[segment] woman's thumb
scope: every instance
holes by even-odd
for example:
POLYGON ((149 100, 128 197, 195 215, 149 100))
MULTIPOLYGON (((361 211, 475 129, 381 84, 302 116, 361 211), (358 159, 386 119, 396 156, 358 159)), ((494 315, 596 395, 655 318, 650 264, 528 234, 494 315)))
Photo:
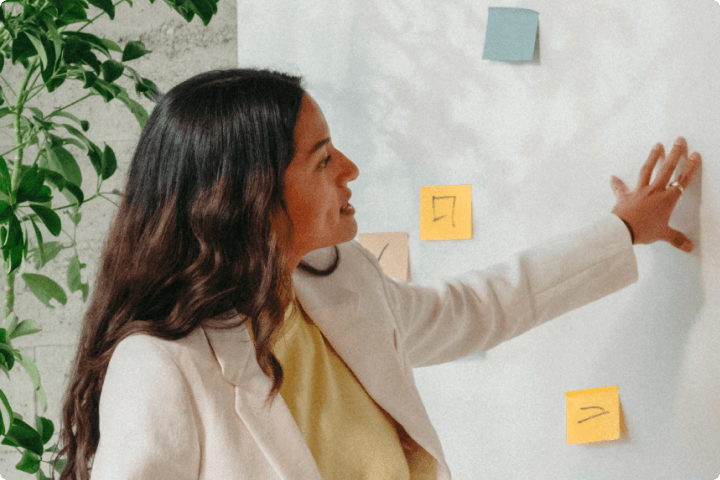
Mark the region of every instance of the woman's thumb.
POLYGON ((685 235, 681 232, 673 229, 668 226, 665 231, 664 239, 670 243, 677 248, 688 253, 692 252, 693 246, 692 241, 685 235))

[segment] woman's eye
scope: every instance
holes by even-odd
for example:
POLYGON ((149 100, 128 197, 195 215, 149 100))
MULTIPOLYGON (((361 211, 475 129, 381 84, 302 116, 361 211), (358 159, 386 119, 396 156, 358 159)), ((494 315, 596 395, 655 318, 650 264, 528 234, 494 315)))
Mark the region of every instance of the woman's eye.
POLYGON ((318 166, 318 170, 324 170, 331 159, 331 156, 329 155, 323 159, 319 164, 318 166))

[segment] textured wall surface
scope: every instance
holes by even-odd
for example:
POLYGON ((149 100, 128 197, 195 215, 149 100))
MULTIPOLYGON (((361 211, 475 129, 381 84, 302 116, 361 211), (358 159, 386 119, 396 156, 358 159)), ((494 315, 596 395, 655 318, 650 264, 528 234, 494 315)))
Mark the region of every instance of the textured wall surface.
POLYGON ((552 322, 470 360, 416 371, 417 382, 441 439, 454 477, 461 480, 492 479, 608 480, 613 479, 715 479, 720 473, 720 367, 719 278, 720 171, 718 167, 720 8, 713 0, 588 0, 581 2, 443 0, 317 0, 311 3, 288 0, 267 4, 238 3, 239 65, 270 66, 302 74, 328 120, 335 145, 357 164, 361 175, 350 185, 360 232, 408 231, 412 277, 420 283, 501 261, 517 250, 573 229, 610 211, 615 201, 608 182, 613 173, 631 185, 654 143, 662 141, 668 151, 676 136, 685 135, 690 149, 702 152, 704 165, 679 203, 670 224, 687 232, 697 246, 691 256, 663 244, 636 247, 641 280, 627 289, 552 322), (566 445, 564 392, 618 384, 626 426, 623 440, 593 445, 566 445), (421 242, 419 238, 419 195, 421 185, 472 184, 474 236, 472 240, 421 242), (529 8, 539 12, 540 61, 528 64, 512 64, 482 60, 489 6, 529 8))
MULTIPOLYGON (((236 67, 237 57, 236 3, 232 0, 220 0, 217 13, 206 28, 197 17, 189 24, 162 1, 135 0, 134 7, 124 4, 117 7, 114 22, 104 17, 86 31, 102 35, 123 46, 130 41, 141 39, 152 53, 130 63, 140 74, 153 80, 163 92, 179 82, 195 74, 212 69, 236 67)), ((69 297, 67 305, 49 309, 35 299, 18 276, 16 309, 20 319, 31 318, 39 322, 44 332, 15 340, 14 345, 31 353, 37 363, 48 399, 48 410, 45 415, 59 425, 60 408, 86 304, 77 292, 69 297)), ((140 127, 132 114, 118 101, 106 103, 99 97, 94 97, 70 111, 92 124, 87 136, 100 146, 105 142, 115 150, 118 162, 118 172, 103 185, 103 191, 122 190, 132 155, 140 133, 140 127)), ((83 218, 77 236, 80 261, 87 264, 82 276, 84 281, 89 281, 92 291, 103 240, 116 206, 105 200, 97 198, 82 208, 83 218)), ((1 379, 3 390, 9 393, 13 408, 26 418, 33 418, 35 410, 31 383, 20 367, 12 370, 12 385, 7 389, 7 378, 1 379)), ((20 455, 9 447, 2 446, 0 450, 0 474, 7 480, 35 478, 14 469, 20 455)), ((34 104, 46 113, 87 93, 67 82, 49 102, 34 104)), ((61 254, 58 260, 49 264, 41 271, 63 285, 70 256, 61 254)), ((88 160, 79 154, 77 158, 82 170, 84 191, 94 188, 95 174, 88 160)), ((127 84, 131 97, 142 103, 150 113, 153 103, 137 97, 132 86, 127 84)), ((3 74, 14 77, 7 63, 3 74)), ((2 147, 8 146, 4 135, 0 140, 2 147)), ((43 238, 52 238, 48 232, 43 238)), ((61 241, 68 242, 61 234, 61 241)))

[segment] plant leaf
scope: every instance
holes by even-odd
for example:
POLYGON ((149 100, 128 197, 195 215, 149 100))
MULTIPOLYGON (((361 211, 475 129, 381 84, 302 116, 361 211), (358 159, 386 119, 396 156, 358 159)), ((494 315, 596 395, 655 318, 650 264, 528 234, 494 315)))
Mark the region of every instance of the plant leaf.
POLYGON ((11 339, 26 335, 34 334, 42 331, 38 324, 33 320, 23 320, 23 321, 19 323, 10 336, 11 339))
POLYGON ((25 201, 32 201, 42 203, 49 202, 52 198, 52 193, 49 188, 44 185, 45 175, 44 171, 36 165, 28 168, 23 172, 17 194, 17 203, 21 203, 25 201))
POLYGON ((200 17, 204 25, 207 26, 211 19, 214 14, 217 13, 217 7, 215 3, 209 0, 189 0, 188 4, 189 4, 191 9, 200 17))
POLYGON ((85 72, 83 75, 84 84, 83 88, 91 88, 94 84, 98 77, 94 72, 88 71, 83 71, 85 72))
POLYGON ((4 269, 5 274, 8 275, 16 270, 21 266, 23 255, 24 248, 24 244, 21 244, 7 250, 3 250, 3 259, 5 260, 4 269))
POLYGON ((18 316, 13 311, 6 319, 7 323, 6 324, 6 334, 10 340, 14 338, 14 333, 17 328, 19 320, 18 316))
POLYGON ((43 240, 42 235, 34 219, 30 216, 31 223, 35 232, 38 245, 37 249, 40 257, 41 263, 44 265, 46 262, 43 240))
POLYGON ((132 41, 128 42, 123 51, 122 58, 122 62, 133 60, 141 57, 148 53, 152 52, 146 49, 143 41, 132 41))
POLYGON ((0 190, 7 195, 11 194, 10 193, 11 187, 11 178, 8 167, 6 162, 2 156, 0 156, 0 190))
POLYGON ((54 116, 61 116, 69 119, 75 122, 80 125, 83 131, 87 132, 89 128, 89 121, 79 119, 78 117, 68 112, 61 110, 56 110, 48 115, 48 119, 54 116))
POLYGON ((14 216, 14 213, 12 208, 7 202, 0 200, 0 224, 4 223, 14 216))
POLYGON ((35 415, 36 428, 41 437, 42 443, 47 444, 50 440, 54 432, 54 425, 52 421, 46 418, 41 416, 35 415))
POLYGON ((19 221, 14 214, 9 221, 8 229, 6 232, 4 226, 2 229, 2 250, 9 250, 23 243, 22 229, 19 221))
POLYGON ((60 304, 65 305, 67 302, 67 297, 62 287, 51 279, 43 275, 28 273, 23 273, 21 276, 35 296, 44 304, 51 308, 55 308, 50 303, 51 298, 57 300, 60 304))
POLYGON ((42 64, 43 68, 48 68, 48 56, 42 43, 41 40, 27 32, 23 32, 25 33, 35 49, 39 57, 42 64))
POLYGON ((110 146, 106 144, 103 152, 102 159, 102 179, 106 180, 112 176, 115 172, 117 168, 117 161, 114 152, 110 146))
POLYGON ((67 182, 61 192, 65 197, 69 203, 76 203, 78 207, 84 202, 84 195, 81 189, 77 186, 69 182, 67 182))
POLYGON ((26 33, 21 31, 12 43, 11 57, 13 64, 24 61, 38 53, 26 33))
POLYGON ((41 460, 39 455, 29 450, 25 450, 20 461, 16 464, 15 468, 21 471, 32 474, 40 470, 41 460))
POLYGON ((113 83, 109 83, 104 80, 97 78, 91 87, 95 91, 102 96, 106 103, 119 95, 122 91, 122 88, 117 85, 113 83))
POLYGON ((7 338, 7 333, 6 329, 0 329, 0 356, 4 361, 9 371, 13 368, 15 360, 14 350, 10 344, 7 338))
POLYGON ((76 254, 71 260, 68 267, 67 276, 67 284, 70 291, 73 292, 80 290, 83 290, 83 285, 81 277, 81 269, 87 265, 80 263, 79 259, 76 254))
POLYGON ((5 437, 0 444, 15 446, 27 449, 41 456, 43 452, 43 444, 40 436, 35 430, 22 420, 15 415, 12 424, 5 437))
POLYGON ((90 4, 97 7, 101 9, 107 13, 111 20, 114 20, 115 14, 115 8, 111 0, 87 0, 90 4))
POLYGON ((48 230, 54 236, 58 236, 62 229, 61 219, 57 213, 51 209, 38 204, 29 204, 30 208, 36 213, 48 230))
POLYGON ((101 68, 104 80, 111 83, 121 77, 125 67, 122 63, 116 61, 111 59, 106 61, 102 63, 101 68))
POLYGON ((63 472, 65 468, 67 463, 67 459, 58 459, 53 463, 53 467, 56 472, 61 473, 63 472))
POLYGON ((36 473, 36 480, 53 480, 45 475, 42 470, 43 469, 39 469, 36 473))
POLYGON ((13 412, 7 399, 3 391, 0 389, 0 435, 4 435, 6 431, 10 426, 12 422, 13 416, 13 412))
POLYGON ((71 125, 63 123, 58 123, 54 126, 63 128, 82 142, 79 145, 70 141, 75 139, 69 139, 65 138, 61 140, 62 144, 72 143, 84 150, 88 152, 90 142, 86 136, 76 128, 71 125))
POLYGON ((124 91, 116 97, 123 102, 129 110, 133 113, 142 129, 146 124, 148 118, 148 114, 142 105, 135 101, 131 99, 128 95, 126 91, 124 91))
POLYGON ((59 242, 52 241, 50 242, 45 242, 43 246, 45 254, 44 262, 40 256, 38 248, 31 249, 29 252, 28 258, 32 260, 35 265, 35 268, 38 269, 42 268, 45 264, 56 257, 65 247, 59 242))
MULTIPOLYGON (((43 413, 47 410, 47 399, 41 383, 39 370, 30 355, 26 354, 19 355, 18 361, 23 367, 33 383, 38 402, 43 413)), ((42 455, 42 446, 39 454, 42 455)))
MULTIPOLYGON (((111 57, 107 43, 101 38, 95 35, 89 33, 83 32, 79 32, 70 31, 66 32, 62 32, 68 37, 72 37, 81 40, 102 53, 109 58, 111 57)), ((121 51, 118 46, 117 51, 121 51)))
POLYGON ((49 163, 53 170, 63 175, 66 180, 77 185, 82 185, 82 176, 81 171, 73 155, 68 151, 62 147, 55 147, 50 150, 50 154, 49 163))
POLYGON ((90 142, 90 148, 88 151, 88 157, 98 176, 100 176, 102 171, 102 152, 96 144, 90 142))

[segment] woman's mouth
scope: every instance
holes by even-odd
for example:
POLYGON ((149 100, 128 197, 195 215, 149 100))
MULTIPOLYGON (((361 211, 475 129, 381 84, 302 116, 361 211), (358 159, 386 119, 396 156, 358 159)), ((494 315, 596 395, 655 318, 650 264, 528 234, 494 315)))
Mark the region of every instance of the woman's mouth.
POLYGON ((353 206, 349 203, 347 203, 347 204, 340 208, 340 213, 344 215, 351 215, 355 213, 355 210, 353 206))

